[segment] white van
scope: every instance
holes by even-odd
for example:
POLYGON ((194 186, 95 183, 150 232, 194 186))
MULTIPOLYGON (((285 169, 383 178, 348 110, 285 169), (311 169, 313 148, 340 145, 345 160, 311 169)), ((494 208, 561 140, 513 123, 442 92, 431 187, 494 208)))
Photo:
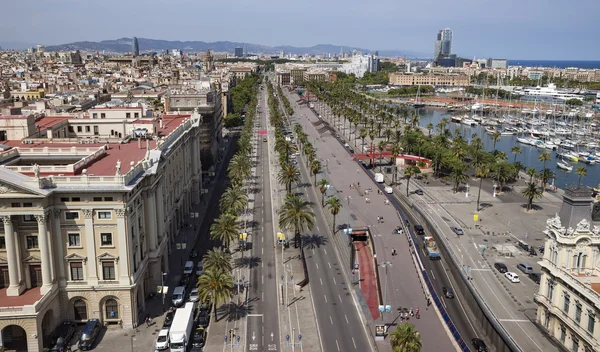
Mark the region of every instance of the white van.
POLYGON ((169 344, 169 329, 167 328, 163 328, 165 329, 161 329, 158 335, 156 343, 156 350, 164 350, 168 348, 169 344))
POLYGON ((194 269, 194 262, 192 261, 187 261, 185 264, 183 274, 186 275, 191 275, 194 269))
POLYGON ((186 294, 184 286, 179 286, 174 289, 172 296, 172 302, 174 306, 178 307, 182 305, 185 301, 185 294, 186 294))

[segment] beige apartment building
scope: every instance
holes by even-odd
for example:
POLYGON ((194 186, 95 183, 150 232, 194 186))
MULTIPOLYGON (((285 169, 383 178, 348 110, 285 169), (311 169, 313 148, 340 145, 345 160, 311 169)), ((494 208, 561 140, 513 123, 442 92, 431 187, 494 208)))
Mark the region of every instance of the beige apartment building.
POLYGON ((573 186, 567 186, 562 207, 559 214, 547 220, 547 225, 544 232, 546 239, 543 259, 539 262, 542 268, 542 275, 539 292, 535 297, 537 305, 537 323, 552 337, 567 350, 575 352, 591 352, 600 350, 600 228, 591 221, 591 193, 590 189, 573 186))
MULTIPOLYGON (((201 192, 201 116, 196 109, 191 115, 163 115, 160 123, 155 119, 147 119, 147 125, 157 125, 157 132, 149 131, 149 135, 135 139, 113 136, 98 143, 82 144, 61 139, 48 139, 46 130, 33 130, 44 137, 34 138, 25 133, 24 138, 2 141, 11 148, 0 152, 0 284, 0 346, 9 349, 26 349, 31 352, 43 351, 43 340, 64 320, 82 322, 95 317, 108 324, 121 324, 125 327, 137 326, 144 320, 146 299, 161 283, 162 273, 168 271, 167 259, 177 232, 184 224, 193 203, 199 200, 201 192)), ((142 124, 142 120, 107 119, 112 122, 114 130, 131 129, 134 124, 142 124)), ((46 117, 35 122, 46 126, 45 120, 53 117, 46 117)), ((70 118, 63 122, 68 131, 70 118)))
POLYGON ((469 86, 469 78, 467 75, 457 74, 435 74, 413 73, 397 73, 389 73, 389 85, 404 86, 427 85, 436 87, 439 86, 469 86))

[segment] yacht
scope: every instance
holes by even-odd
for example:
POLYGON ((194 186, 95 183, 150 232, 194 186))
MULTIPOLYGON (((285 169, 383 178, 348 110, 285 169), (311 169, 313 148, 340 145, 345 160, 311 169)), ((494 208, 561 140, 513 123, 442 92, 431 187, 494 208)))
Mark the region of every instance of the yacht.
POLYGON ((574 167, 567 162, 563 160, 558 160, 557 163, 557 167, 564 170, 568 171, 572 171, 574 167))
POLYGON ((518 137, 517 140, 520 143, 528 145, 535 146, 537 141, 537 140, 534 139, 529 137, 518 137))
POLYGON ((569 159, 574 162, 578 162, 579 161, 579 157, 576 153, 566 150, 568 151, 563 151, 562 153, 558 153, 558 155, 562 157, 564 159, 569 159))
POLYGON ((453 122, 460 123, 464 117, 462 116, 451 115, 451 121, 453 122))
POLYGON ((580 157, 579 160, 581 162, 592 165, 596 164, 597 161, 596 160, 593 156, 587 155, 589 156, 580 157))
POLYGON ((564 101, 575 98, 581 100, 583 97, 577 94, 572 94, 571 92, 557 89, 555 84, 550 83, 547 87, 524 87, 520 89, 514 89, 513 94, 536 98, 539 97, 560 101, 564 101))
POLYGON ((470 118, 465 118, 461 120, 461 124, 471 126, 477 126, 478 124, 478 122, 470 118))

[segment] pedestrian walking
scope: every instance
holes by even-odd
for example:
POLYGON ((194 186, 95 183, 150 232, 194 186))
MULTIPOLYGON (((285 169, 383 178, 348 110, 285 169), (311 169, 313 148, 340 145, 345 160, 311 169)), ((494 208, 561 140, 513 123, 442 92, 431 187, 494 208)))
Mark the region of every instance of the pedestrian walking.
POLYGON ((380 218, 378 215, 377 217, 377 221, 379 224, 380 220, 380 218))
POLYGON ((360 182, 357 182, 357 186, 360 187, 360 182))
POLYGON ((356 169, 357 175, 360 171, 359 168, 356 169))

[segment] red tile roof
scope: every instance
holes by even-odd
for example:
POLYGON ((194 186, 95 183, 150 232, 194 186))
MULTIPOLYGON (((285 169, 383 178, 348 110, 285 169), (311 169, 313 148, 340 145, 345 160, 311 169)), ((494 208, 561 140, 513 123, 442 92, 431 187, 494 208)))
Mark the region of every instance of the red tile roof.
POLYGON ((7 289, 0 289, 0 312, 2 312, 2 308, 17 307, 21 307, 25 305, 31 305, 38 301, 38 300, 42 298, 39 287, 36 287, 25 291, 19 296, 7 296, 6 293, 7 289))
POLYGON ((39 126, 41 130, 47 129, 48 128, 72 117, 68 116, 47 116, 40 119, 35 122, 36 126, 39 126))
MULTIPOLYGON (((106 156, 96 161, 87 167, 87 174, 90 175, 92 174, 96 176, 110 176, 116 174, 116 164, 120 159, 121 165, 120 173, 124 176, 130 169, 130 164, 132 161, 135 165, 144 158, 146 151, 146 141, 142 140, 141 143, 141 149, 138 145, 138 141, 136 140, 125 144, 109 144, 110 148, 106 152, 106 156)), ((156 145, 155 141, 151 140, 148 141, 150 149, 154 149, 156 145)))

